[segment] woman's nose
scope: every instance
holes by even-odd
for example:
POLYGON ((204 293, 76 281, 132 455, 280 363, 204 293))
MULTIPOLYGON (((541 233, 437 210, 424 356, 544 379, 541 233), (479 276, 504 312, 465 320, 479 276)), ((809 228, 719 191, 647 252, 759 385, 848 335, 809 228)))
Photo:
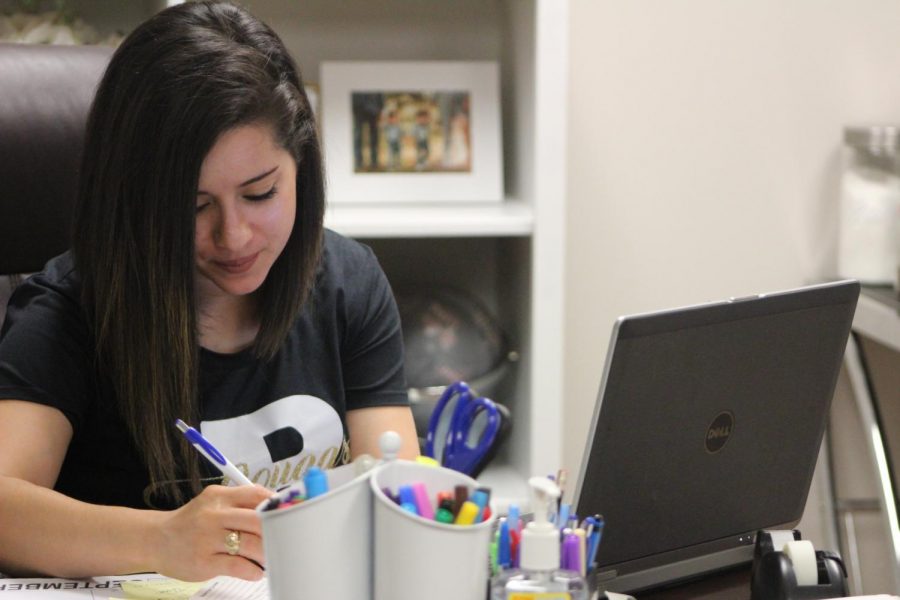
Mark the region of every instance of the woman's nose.
POLYGON ((215 241, 217 246, 231 250, 236 250, 242 248, 250 239, 252 235, 250 223, 237 207, 223 207, 220 211, 220 216, 218 226, 215 233, 215 241))

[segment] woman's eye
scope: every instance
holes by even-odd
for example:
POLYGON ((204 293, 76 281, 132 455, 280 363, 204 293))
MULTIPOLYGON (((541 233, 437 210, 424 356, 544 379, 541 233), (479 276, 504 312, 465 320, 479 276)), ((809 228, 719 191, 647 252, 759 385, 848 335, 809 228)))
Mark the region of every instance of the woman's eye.
POLYGON ((277 192, 277 188, 273 185, 269 190, 261 194, 255 195, 247 195, 243 196, 248 200, 253 201, 260 201, 267 200, 273 197, 277 192))
POLYGON ((199 213, 200 212, 210 204, 207 202, 203 202, 205 203, 201 203, 197 204, 196 208, 196 212, 199 213))

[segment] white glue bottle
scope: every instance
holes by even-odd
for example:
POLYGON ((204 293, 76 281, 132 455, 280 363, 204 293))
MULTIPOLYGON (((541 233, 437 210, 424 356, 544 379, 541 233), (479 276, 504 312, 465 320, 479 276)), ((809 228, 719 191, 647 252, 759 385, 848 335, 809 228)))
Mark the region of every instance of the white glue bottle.
POLYGON ((527 524, 522 534, 520 549, 520 568, 502 571, 491 582, 491 600, 525 600, 533 598, 544 600, 588 600, 588 588, 584 579, 578 572, 560 569, 560 530, 548 521, 550 507, 560 495, 560 488, 548 478, 532 477, 528 482, 532 491, 533 520, 527 524))

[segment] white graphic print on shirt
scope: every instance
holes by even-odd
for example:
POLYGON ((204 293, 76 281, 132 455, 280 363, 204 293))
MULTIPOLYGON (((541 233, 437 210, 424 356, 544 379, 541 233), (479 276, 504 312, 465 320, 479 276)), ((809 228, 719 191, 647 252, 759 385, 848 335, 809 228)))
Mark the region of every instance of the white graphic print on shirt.
POLYGON ((317 397, 306 395, 293 395, 272 402, 252 413, 233 418, 201 422, 201 433, 255 483, 273 490, 298 481, 310 466, 331 467, 339 460, 344 449, 343 428, 338 414, 332 406, 317 397))

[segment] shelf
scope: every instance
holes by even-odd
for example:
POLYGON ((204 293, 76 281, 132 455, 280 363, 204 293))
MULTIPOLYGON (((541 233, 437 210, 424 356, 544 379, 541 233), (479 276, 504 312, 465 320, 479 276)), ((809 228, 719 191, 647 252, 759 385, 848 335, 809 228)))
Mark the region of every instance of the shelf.
POLYGON ((859 299, 853 324, 853 330, 899 352, 900 350, 900 303, 883 290, 864 287, 859 299))
POLYGON ((491 489, 491 505, 498 514, 506 514, 510 504, 516 504, 523 513, 530 511, 530 500, 527 479, 509 464, 490 464, 478 477, 479 484, 491 489))
POLYGON ((379 238, 450 237, 514 237, 531 236, 534 226, 534 214, 530 205, 515 200, 495 203, 435 204, 375 204, 369 205, 332 203, 327 207, 325 219, 325 226, 350 237, 379 238))

